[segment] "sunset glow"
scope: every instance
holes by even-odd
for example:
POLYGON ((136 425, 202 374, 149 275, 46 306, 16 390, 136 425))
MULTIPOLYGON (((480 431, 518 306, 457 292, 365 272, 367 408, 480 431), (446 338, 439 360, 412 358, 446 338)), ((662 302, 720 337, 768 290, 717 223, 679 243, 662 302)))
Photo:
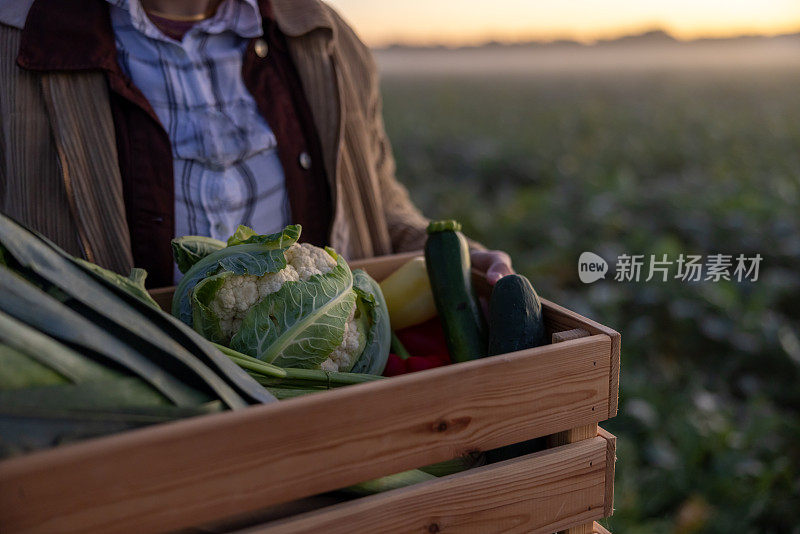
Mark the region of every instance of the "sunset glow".
POLYGON ((400 2, 381 0, 328 0, 350 22, 369 45, 378 46, 392 43, 457 45, 482 43, 490 40, 505 41, 548 40, 566 38, 589 41, 662 28, 678 38, 716 37, 749 34, 776 34, 800 31, 800 1, 794 0, 607 0, 495 0, 491 2, 479 2, 475 0, 407 0, 400 2))

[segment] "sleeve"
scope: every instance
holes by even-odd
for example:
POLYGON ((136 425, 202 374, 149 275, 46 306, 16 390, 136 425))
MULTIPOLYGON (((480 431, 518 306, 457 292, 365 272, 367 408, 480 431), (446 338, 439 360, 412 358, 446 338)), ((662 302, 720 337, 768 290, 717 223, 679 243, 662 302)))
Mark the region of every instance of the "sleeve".
MULTIPOLYGON (((339 43, 346 51, 346 55, 354 61, 348 73, 357 81, 356 86, 364 103, 363 113, 371 145, 375 175, 378 182, 379 194, 393 251, 399 252, 423 249, 427 236, 426 229, 429 221, 412 201, 407 188, 397 180, 395 164, 391 146, 384 126, 380 83, 377 66, 373 55, 367 46, 360 40, 351 27, 335 10, 331 9, 332 15, 337 22, 337 33, 340 39, 339 43)), ((468 238, 471 249, 486 249, 482 245, 468 238)))
MULTIPOLYGON (((376 173, 379 179, 382 200, 394 252, 412 251, 423 248, 426 240, 426 229, 429 221, 413 203, 406 187, 397 180, 395 162, 390 142, 386 133, 382 113, 382 100, 378 74, 373 60, 370 56, 370 66, 373 70, 371 89, 370 107, 368 111, 369 125, 374 146, 376 173)), ((474 250, 486 250, 482 244, 467 238, 470 248, 474 250)))
POLYGON ((397 252, 419 249, 423 247, 426 239, 426 228, 429 221, 413 203, 406 187, 397 180, 395 173, 395 162, 390 143, 386 134, 382 114, 382 101, 379 89, 379 85, 375 82, 373 93, 372 103, 369 111, 369 124, 372 139, 375 144, 374 148, 376 171, 376 175, 379 180, 381 198, 393 248, 397 252))

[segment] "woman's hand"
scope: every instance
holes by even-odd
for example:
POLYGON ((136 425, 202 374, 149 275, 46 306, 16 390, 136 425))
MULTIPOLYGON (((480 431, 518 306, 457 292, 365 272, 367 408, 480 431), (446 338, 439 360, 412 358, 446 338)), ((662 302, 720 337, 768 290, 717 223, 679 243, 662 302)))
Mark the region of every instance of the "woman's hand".
POLYGON ((511 265, 511 258, 507 253, 497 250, 473 250, 470 254, 472 266, 486 273, 487 280, 490 285, 494 285, 499 279, 506 275, 515 273, 511 265))

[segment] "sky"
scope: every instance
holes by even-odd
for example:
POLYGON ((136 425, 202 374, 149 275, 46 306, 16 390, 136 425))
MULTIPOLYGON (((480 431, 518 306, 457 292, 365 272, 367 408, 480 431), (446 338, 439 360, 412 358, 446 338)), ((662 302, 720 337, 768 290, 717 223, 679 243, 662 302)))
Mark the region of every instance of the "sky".
POLYGON ((350 22, 365 42, 374 47, 393 43, 462 45, 477 44, 492 40, 504 42, 566 38, 589 41, 656 29, 664 29, 679 38, 714 37, 747 34, 776 34, 800 31, 800 0, 493 0, 489 2, 473 0, 327 0, 350 22))

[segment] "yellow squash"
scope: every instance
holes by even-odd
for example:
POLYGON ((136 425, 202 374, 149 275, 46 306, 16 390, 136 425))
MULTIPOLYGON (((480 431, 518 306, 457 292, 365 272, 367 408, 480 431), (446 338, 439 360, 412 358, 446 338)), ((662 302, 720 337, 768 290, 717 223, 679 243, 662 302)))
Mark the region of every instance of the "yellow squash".
POLYGON ((436 307, 434 302, 424 257, 419 256, 410 260, 380 283, 381 288, 388 308, 392 330, 398 330, 421 323, 430 319, 437 315, 436 307))

